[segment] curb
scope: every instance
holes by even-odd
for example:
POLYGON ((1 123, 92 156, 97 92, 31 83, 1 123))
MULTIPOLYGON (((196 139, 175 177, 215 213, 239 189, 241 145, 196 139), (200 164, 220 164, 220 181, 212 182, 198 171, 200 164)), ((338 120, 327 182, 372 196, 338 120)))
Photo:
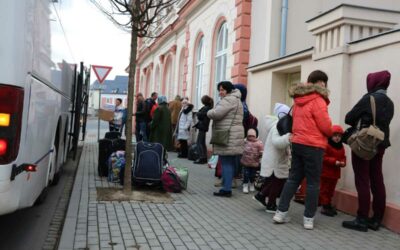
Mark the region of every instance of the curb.
MULTIPOLYGON (((79 204, 81 197, 81 193, 83 178, 84 166, 80 165, 84 163, 81 160, 83 153, 82 151, 79 162, 78 169, 76 173, 75 181, 73 187, 73 188, 68 207, 67 214, 65 218, 64 225, 62 230, 61 237, 59 244, 58 249, 69 250, 74 248, 74 241, 75 235, 78 216, 79 204)), ((81 150, 84 151, 84 148, 81 150)))

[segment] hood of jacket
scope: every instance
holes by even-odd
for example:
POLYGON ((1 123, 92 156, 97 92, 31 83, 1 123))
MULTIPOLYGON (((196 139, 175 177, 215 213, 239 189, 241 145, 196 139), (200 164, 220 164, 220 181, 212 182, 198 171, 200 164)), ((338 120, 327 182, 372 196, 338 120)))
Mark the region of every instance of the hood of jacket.
POLYGON ((289 89, 289 95, 294 98, 294 103, 295 101, 296 105, 303 106, 309 102, 317 98, 322 97, 323 97, 325 101, 329 104, 329 90, 326 88, 316 84, 304 85, 306 84, 299 84, 289 89))
POLYGON ((234 87, 240 91, 241 93, 241 100, 242 102, 246 101, 247 93, 247 88, 244 84, 238 83, 239 84, 234 84, 234 87))
POLYGON ((238 89, 234 89, 233 91, 232 89, 232 92, 226 95, 224 98, 230 98, 228 99, 235 98, 241 99, 241 93, 238 89))
POLYGON ((390 72, 385 70, 386 71, 382 71, 368 74, 367 79, 367 89, 369 93, 375 92, 376 90, 380 89, 384 89, 386 90, 390 84, 391 75, 390 72))

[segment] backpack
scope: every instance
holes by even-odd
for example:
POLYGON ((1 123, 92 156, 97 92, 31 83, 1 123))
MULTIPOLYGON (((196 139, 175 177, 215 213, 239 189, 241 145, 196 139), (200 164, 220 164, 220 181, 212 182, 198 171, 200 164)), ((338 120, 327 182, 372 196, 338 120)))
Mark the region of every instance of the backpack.
MULTIPOLYGON (((281 117, 279 119, 277 125, 277 129, 280 136, 284 135, 288 133, 292 133, 293 119, 291 112, 292 111, 292 107, 291 107, 288 113, 282 113, 285 114, 281 117)), ((279 117, 279 113, 278 116, 279 117)))
POLYGON ((176 171, 173 167, 169 166, 163 171, 161 178, 162 185, 165 191, 169 192, 178 193, 182 191, 182 188, 180 180, 178 175, 176 171))
POLYGON ((360 128, 360 120, 356 131, 347 139, 347 143, 350 147, 352 151, 359 157, 365 160, 370 160, 377 154, 378 150, 378 145, 383 141, 385 136, 384 132, 379 129, 376 125, 376 111, 375 98, 370 94, 370 100, 372 113, 373 123, 369 127, 365 128, 360 128))
POLYGON ((243 125, 245 130, 245 134, 247 137, 247 131, 252 128, 253 129, 257 130, 258 123, 258 119, 250 113, 250 110, 249 113, 246 119, 243 120, 243 125))

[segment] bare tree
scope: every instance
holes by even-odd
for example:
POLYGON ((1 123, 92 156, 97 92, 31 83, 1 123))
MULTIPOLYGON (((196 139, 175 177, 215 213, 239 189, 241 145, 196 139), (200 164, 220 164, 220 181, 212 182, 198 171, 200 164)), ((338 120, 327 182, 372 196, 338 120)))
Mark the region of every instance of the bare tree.
POLYGON ((91 0, 92 3, 100 10, 118 27, 124 30, 131 32, 131 40, 130 59, 129 70, 128 93, 128 111, 126 129, 128 131, 126 139, 126 163, 124 179, 124 192, 131 192, 131 172, 130 164, 132 161, 132 132, 132 124, 133 104, 135 93, 135 78, 136 68, 137 46, 138 37, 145 37, 156 38, 155 30, 162 20, 166 17, 173 6, 178 0, 91 0))

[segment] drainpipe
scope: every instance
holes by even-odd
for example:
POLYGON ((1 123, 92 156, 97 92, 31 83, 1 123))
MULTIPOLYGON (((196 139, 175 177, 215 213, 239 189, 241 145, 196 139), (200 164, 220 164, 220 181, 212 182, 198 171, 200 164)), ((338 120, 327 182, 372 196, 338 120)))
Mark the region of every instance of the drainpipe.
POLYGON ((287 26, 288 7, 288 0, 282 0, 281 19, 281 28, 280 47, 280 57, 282 57, 286 55, 286 44, 287 26))

